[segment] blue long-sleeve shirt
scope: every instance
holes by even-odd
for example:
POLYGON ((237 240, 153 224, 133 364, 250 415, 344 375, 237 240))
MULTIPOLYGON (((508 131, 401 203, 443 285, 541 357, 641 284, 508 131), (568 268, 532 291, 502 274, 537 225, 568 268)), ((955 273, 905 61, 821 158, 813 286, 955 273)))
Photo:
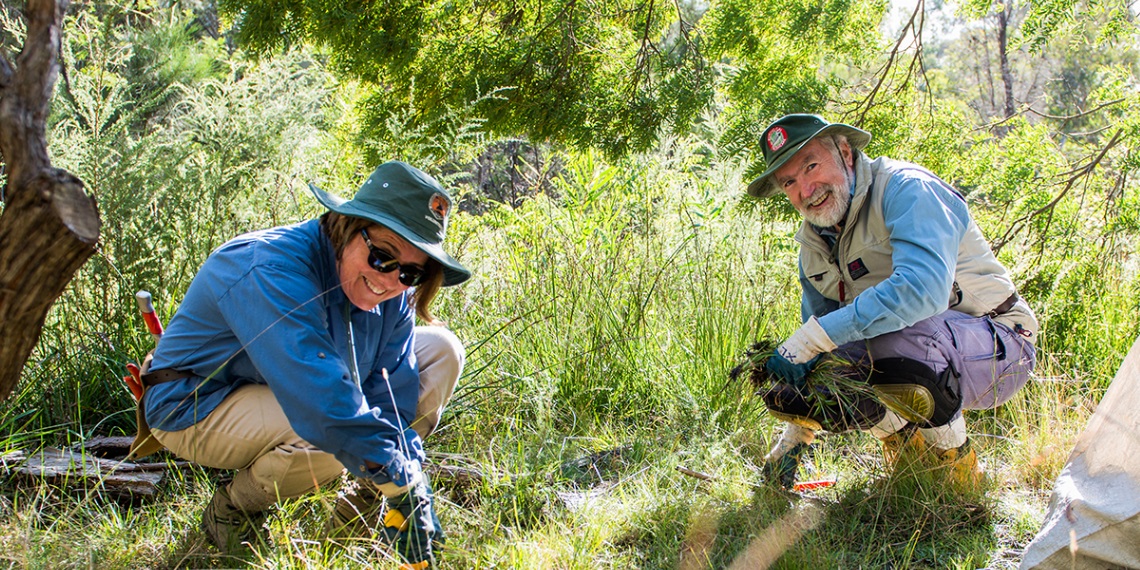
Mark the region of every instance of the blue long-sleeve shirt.
POLYGON ((352 306, 341 289, 333 246, 315 220, 241 235, 214 251, 198 272, 157 347, 151 370, 167 368, 192 372, 195 376, 150 387, 143 398, 148 425, 168 432, 184 429, 206 417, 229 393, 248 383, 268 384, 297 435, 334 456, 353 474, 381 483, 404 485, 423 459, 421 438, 410 428, 418 401, 419 375, 413 348, 414 312, 407 294, 387 301, 368 312, 352 306), (367 470, 365 460, 381 465, 379 470, 367 470))
POLYGON ((809 283, 801 265, 799 275, 802 292, 801 313, 803 321, 815 315, 832 341, 840 345, 900 330, 946 310, 953 286, 960 245, 970 223, 968 208, 961 196, 928 172, 917 168, 907 168, 893 174, 883 189, 883 214, 891 248, 892 270, 890 276, 860 293, 848 304, 841 306, 838 301, 826 298, 809 283))

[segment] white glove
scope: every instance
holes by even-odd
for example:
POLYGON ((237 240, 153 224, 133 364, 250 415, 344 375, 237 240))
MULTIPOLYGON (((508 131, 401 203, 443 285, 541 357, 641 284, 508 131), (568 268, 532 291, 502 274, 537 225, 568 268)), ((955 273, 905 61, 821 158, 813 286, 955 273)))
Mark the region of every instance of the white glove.
POLYGON ((830 352, 838 347, 830 338, 813 315, 777 349, 778 353, 793 364, 802 364, 806 363, 816 356, 824 352, 830 352))

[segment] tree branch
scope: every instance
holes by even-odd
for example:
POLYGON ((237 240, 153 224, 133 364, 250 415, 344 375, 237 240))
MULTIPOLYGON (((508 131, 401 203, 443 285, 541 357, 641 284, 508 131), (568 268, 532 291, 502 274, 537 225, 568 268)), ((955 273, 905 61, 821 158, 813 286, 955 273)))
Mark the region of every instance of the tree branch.
POLYGON ((677 13, 679 32, 689 46, 695 47, 694 43, 689 33, 690 29, 692 28, 692 24, 686 21, 684 15, 682 7, 680 4, 679 0, 674 0, 674 6, 677 13))
POLYGON ((641 81, 642 76, 646 76, 646 81, 648 84, 649 73, 649 64, 650 54, 653 49, 652 43, 650 39, 650 34, 654 8, 654 0, 650 0, 648 4, 648 8, 640 46, 638 51, 634 70, 631 78, 629 96, 631 104, 635 102, 639 85, 641 81))
MULTIPOLYGON (((916 2, 915 8, 906 24, 902 28, 894 45, 888 55, 888 60, 883 66, 877 81, 869 94, 854 107, 861 110, 857 119, 853 122, 857 126, 864 122, 866 115, 873 106, 877 95, 887 81, 892 67, 896 60, 900 58, 900 52, 902 44, 909 32, 914 32, 919 45, 914 57, 921 60, 921 36, 915 24, 924 10, 924 0, 916 2)), ((912 73, 914 65, 914 58, 911 64, 908 74, 912 73)))
POLYGON ((93 254, 100 235, 100 222, 94 198, 87 194, 81 181, 72 174, 52 166, 47 152, 46 125, 53 87, 59 71, 60 29, 67 1, 29 0, 25 8, 26 30, 24 45, 15 62, 15 70, 6 58, 0 58, 0 152, 8 177, 4 195, 4 208, 0 215, 0 392, 0 401, 4 401, 19 381, 25 363, 37 343, 47 314, 81 265, 93 254))
POLYGON ((1123 129, 1118 129, 1110 140, 1090 162, 1071 171, 1071 175, 1066 182, 1064 187, 1049 203, 1029 213, 1022 216, 1013 222, 1002 237, 992 247, 993 253, 997 254, 1000 250, 1005 245, 1032 220, 1043 214, 1051 214, 1054 208, 1079 180, 1091 174, 1096 167, 1103 159, 1109 150, 1119 142, 1123 134, 1123 129))
MULTIPOLYGON (((46 122, 52 91, 58 72, 58 59, 60 48, 60 25, 68 0, 29 0, 25 10, 27 22, 24 48, 17 57, 15 70, 9 77, 0 94, 0 151, 8 168, 9 181, 13 181, 51 167, 47 152, 46 122)), ((4 63, 5 72, 11 71, 11 65, 4 63)), ((20 187, 18 183, 9 187, 20 187)))
POLYGON ((1032 108, 1031 106, 1026 108, 1027 111, 1047 119, 1066 121, 1083 117, 1097 112, 1107 107, 1116 105, 1125 101, 1125 98, 1120 98, 1115 100, 1103 103, 1092 109, 1073 115, 1062 116, 1052 115, 1040 112, 1032 108))

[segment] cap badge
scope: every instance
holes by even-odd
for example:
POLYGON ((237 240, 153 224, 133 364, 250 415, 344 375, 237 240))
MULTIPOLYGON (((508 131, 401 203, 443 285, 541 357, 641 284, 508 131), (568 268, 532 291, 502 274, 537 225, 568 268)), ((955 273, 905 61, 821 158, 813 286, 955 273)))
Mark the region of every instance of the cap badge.
POLYGON ((446 219, 451 207, 451 203, 449 199, 441 193, 437 192, 430 199, 428 205, 431 216, 425 216, 423 217, 439 228, 439 238, 442 239, 446 228, 446 219))
POLYGON ((787 134, 783 127, 776 126, 770 130, 767 135, 767 143, 771 152, 777 151, 787 143, 787 134))
POLYGON ((429 208, 435 218, 441 222, 445 220, 449 213, 451 206, 450 202, 442 193, 435 193, 431 198, 429 202, 429 208))

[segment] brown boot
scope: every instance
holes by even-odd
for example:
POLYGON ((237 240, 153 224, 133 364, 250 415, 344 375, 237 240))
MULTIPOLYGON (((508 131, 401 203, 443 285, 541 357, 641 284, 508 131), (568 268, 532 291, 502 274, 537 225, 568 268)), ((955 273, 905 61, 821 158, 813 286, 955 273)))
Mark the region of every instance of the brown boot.
POLYGON ((964 490, 975 489, 984 482, 984 474, 979 464, 976 453, 972 448, 971 442, 968 438, 964 444, 957 448, 939 451, 937 455, 942 468, 946 470, 945 475, 949 481, 958 488, 964 490))
POLYGON ((243 547, 252 547, 268 544, 268 535, 264 526, 268 511, 263 511, 250 513, 238 509, 232 502, 228 485, 223 484, 218 487, 210 502, 203 511, 201 529, 221 552, 231 554, 239 553, 243 547))
POLYGON ((913 465, 929 452, 929 448, 924 437, 914 424, 908 424, 893 434, 881 439, 883 447, 884 461, 888 469, 893 471, 901 465, 913 465))

